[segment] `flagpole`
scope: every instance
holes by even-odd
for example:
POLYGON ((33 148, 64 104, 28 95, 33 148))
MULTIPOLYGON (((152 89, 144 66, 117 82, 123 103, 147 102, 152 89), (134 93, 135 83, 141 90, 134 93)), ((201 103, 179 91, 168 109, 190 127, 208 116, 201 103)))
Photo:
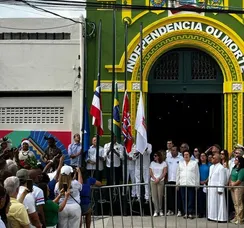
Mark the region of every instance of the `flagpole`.
POLYGON ((143 52, 142 47, 143 41, 142 43, 143 37, 143 22, 141 22, 140 25, 140 90, 142 93, 143 89, 142 83, 143 71, 142 63, 143 57, 143 52))
MULTIPOLYGON (((143 56, 143 50, 142 46, 143 42, 142 43, 143 37, 143 22, 141 22, 140 25, 140 92, 143 92, 142 80, 143 76, 143 68, 142 64, 143 56)), ((140 153, 140 183, 143 183, 143 154, 140 153)), ((140 189, 140 198, 142 201, 142 193, 143 187, 141 184, 140 189)))
MULTIPOLYGON (((81 44, 82 44, 82 38, 83 40, 84 38, 83 43, 80 48, 82 50, 83 48, 83 55, 84 53, 83 61, 81 56, 80 54, 80 59, 81 65, 83 65, 84 72, 83 79, 83 95, 82 93, 83 99, 83 108, 82 113, 83 111, 82 120, 82 146, 82 153, 80 161, 80 164, 82 168, 85 158, 84 160, 85 151, 83 151, 85 142, 84 141, 85 115, 86 95, 86 85, 87 67, 87 61, 84 61, 87 57, 87 47, 86 38, 87 40, 86 33, 86 19, 84 24, 81 24, 80 39, 81 44)), ((79 74, 80 76, 81 67, 83 66, 80 66, 78 70, 79 70, 79 74)))
MULTIPOLYGON (((125 23, 125 28, 124 39, 125 61, 124 78, 124 82, 125 94, 127 91, 127 54, 128 36, 128 25, 126 21, 125 23)), ((124 147, 124 184, 128 184, 127 181, 127 154, 125 146, 124 147)), ((126 192, 127 188, 126 187, 123 189, 124 193, 124 215, 127 215, 127 201, 126 192)))
POLYGON ((125 48, 125 66, 124 73, 125 79, 124 77, 125 83, 124 88, 125 86, 125 92, 127 89, 127 60, 128 56, 127 58, 128 52, 127 54, 128 39, 128 25, 126 21, 125 24, 125 32, 124 37, 125 41, 124 46, 125 44, 124 50, 125 48))
MULTIPOLYGON (((102 27, 102 22, 100 18, 99 24, 98 39, 98 72, 97 79, 100 85, 101 75, 101 59, 102 39, 102 33, 101 35, 102 27)), ((99 130, 97 127, 96 144, 96 179, 99 179, 99 155, 100 141, 99 130)), ((101 92, 101 86, 100 88, 100 94, 101 92)))
POLYGON ((110 183, 114 184, 114 150, 113 152, 114 146, 114 141, 113 122, 113 117, 114 101, 115 83, 115 67, 116 49, 116 12, 114 7, 113 12, 113 25, 112 32, 113 30, 112 47, 112 85, 112 96, 111 115, 111 138, 110 151, 111 155, 110 174, 110 183))

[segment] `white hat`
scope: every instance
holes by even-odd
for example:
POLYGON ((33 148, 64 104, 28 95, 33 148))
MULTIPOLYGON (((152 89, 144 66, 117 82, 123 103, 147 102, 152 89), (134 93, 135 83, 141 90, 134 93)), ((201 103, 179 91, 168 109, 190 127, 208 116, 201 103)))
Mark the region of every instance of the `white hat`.
POLYGON ((30 144, 29 140, 26 139, 21 142, 21 146, 23 146, 24 143, 28 144, 29 146, 30 144))
POLYGON ((62 176, 63 175, 71 175, 69 174, 73 173, 73 168, 70 166, 65 165, 65 166, 62 167, 60 172, 62 176))

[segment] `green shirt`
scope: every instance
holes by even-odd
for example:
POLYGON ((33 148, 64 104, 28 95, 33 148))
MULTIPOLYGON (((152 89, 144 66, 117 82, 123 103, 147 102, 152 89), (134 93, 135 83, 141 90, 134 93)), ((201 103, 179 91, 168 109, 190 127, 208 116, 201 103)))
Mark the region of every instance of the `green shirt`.
POLYGON ((244 182, 244 168, 243 168, 238 171, 237 168, 233 168, 231 174, 231 181, 236 182, 238 180, 242 182, 244 182))
POLYGON ((46 226, 54 226, 58 224, 58 219, 59 205, 55 203, 51 200, 47 200, 45 203, 44 208, 43 206, 45 216, 46 224, 46 226))

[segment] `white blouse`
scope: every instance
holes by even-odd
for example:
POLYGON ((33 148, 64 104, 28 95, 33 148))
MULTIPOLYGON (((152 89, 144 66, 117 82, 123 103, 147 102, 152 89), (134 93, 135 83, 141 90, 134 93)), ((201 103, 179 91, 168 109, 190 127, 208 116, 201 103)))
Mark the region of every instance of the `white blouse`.
POLYGON ((19 160, 24 160, 24 161, 29 157, 35 157, 34 153, 33 152, 28 150, 29 151, 25 151, 21 150, 20 149, 19 153, 18 157, 19 155, 19 160))
POLYGON ((180 161, 179 164, 177 171, 176 180, 176 185, 184 185, 197 186, 200 184, 200 180, 199 167, 197 162, 192 160, 190 160, 186 166, 186 161, 180 161))
MULTIPOLYGON (((161 163, 157 163, 153 161, 152 161, 149 168, 151 169, 155 178, 157 179, 162 175, 164 168, 168 167, 167 166, 167 163, 165 161, 160 164, 161 163)), ((152 178, 151 176, 151 181, 155 181, 152 178)), ((165 179, 163 178, 161 181, 162 181, 165 179)))

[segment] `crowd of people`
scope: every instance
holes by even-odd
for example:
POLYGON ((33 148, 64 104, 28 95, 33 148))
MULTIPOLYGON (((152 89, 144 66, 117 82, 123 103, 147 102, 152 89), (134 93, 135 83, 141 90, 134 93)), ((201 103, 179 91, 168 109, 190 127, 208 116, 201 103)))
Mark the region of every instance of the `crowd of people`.
POLYGON ((82 171, 80 164, 76 163, 79 159, 82 152, 80 142, 80 134, 74 135, 74 142, 69 147, 71 165, 64 165, 65 157, 59 148, 57 148, 55 139, 53 137, 45 138, 48 142, 48 147, 45 151, 40 160, 38 160, 34 153, 30 149, 30 142, 26 139, 22 140, 20 148, 11 148, 8 138, 1 139, 0 146, 0 228, 25 228, 33 227, 42 228, 40 227, 54 228, 58 226, 60 228, 78 228, 82 226, 81 218, 83 214, 85 219, 84 223, 89 228, 91 224, 91 217, 92 211, 90 199, 91 186, 101 186, 101 182, 92 177, 87 177, 82 171), (77 154, 72 152, 77 151, 77 154))
POLYGON ((192 155, 189 149, 189 145, 185 143, 181 144, 179 153, 177 147, 173 145, 172 141, 168 141, 167 145, 168 149, 166 152, 160 151, 153 155, 154 159, 151 163, 149 170, 151 178, 151 183, 152 199, 155 210, 154 216, 158 216, 158 212, 163 217, 162 203, 162 199, 164 192, 164 185, 168 183, 167 192, 167 205, 168 211, 166 211, 167 215, 173 215, 177 212, 177 216, 193 219, 195 215, 201 218, 204 217, 212 221, 223 222, 229 222, 229 217, 231 223, 240 224, 244 223, 244 212, 243 207, 244 201, 244 168, 243 147, 235 148, 230 158, 227 150, 221 150, 220 145, 214 145, 205 151, 200 151, 200 148, 195 148, 192 155))
POLYGON ((167 150, 152 152, 152 145, 149 143, 142 157, 136 150, 137 145, 133 144, 131 153, 125 154, 123 146, 114 140, 113 154, 114 158, 114 171, 111 167, 111 142, 99 147, 99 153, 97 157, 96 136, 92 140, 92 144, 85 157, 83 152, 79 134, 75 134, 72 142, 68 148, 68 154, 70 161, 70 165, 64 165, 64 156, 56 144, 55 138, 51 137, 44 138, 48 141, 48 147, 44 152, 39 161, 30 149, 30 142, 26 139, 22 140, 20 148, 11 148, 7 138, 1 139, 0 146, 0 228, 7 227, 49 227, 70 228, 82 226, 81 218, 84 214, 86 227, 90 228, 92 211, 91 202, 91 186, 101 186, 102 182, 108 185, 118 185, 122 179, 135 184, 130 191, 132 201, 148 203, 151 194, 154 210, 154 216, 181 216, 192 219, 196 216, 205 217, 212 221, 227 222, 233 213, 232 223, 239 224, 243 223, 244 216, 243 205, 244 188, 240 188, 244 182, 244 160, 242 147, 235 148, 233 156, 229 157, 230 153, 225 150, 221 150, 220 146, 214 145, 204 152, 196 147, 191 154, 188 143, 183 143, 178 149, 170 139, 167 143, 167 150), (127 178, 123 177, 124 161, 127 160, 127 178), (144 189, 136 184, 141 182, 141 170, 143 175, 144 189), (110 179, 112 171, 116 177, 114 181, 110 179), (144 161, 140 170, 140 159, 144 161), (167 198, 164 191, 166 183, 167 194, 167 198), (163 211, 165 203, 167 210, 163 211), (84 160, 86 165, 81 165, 84 160))

